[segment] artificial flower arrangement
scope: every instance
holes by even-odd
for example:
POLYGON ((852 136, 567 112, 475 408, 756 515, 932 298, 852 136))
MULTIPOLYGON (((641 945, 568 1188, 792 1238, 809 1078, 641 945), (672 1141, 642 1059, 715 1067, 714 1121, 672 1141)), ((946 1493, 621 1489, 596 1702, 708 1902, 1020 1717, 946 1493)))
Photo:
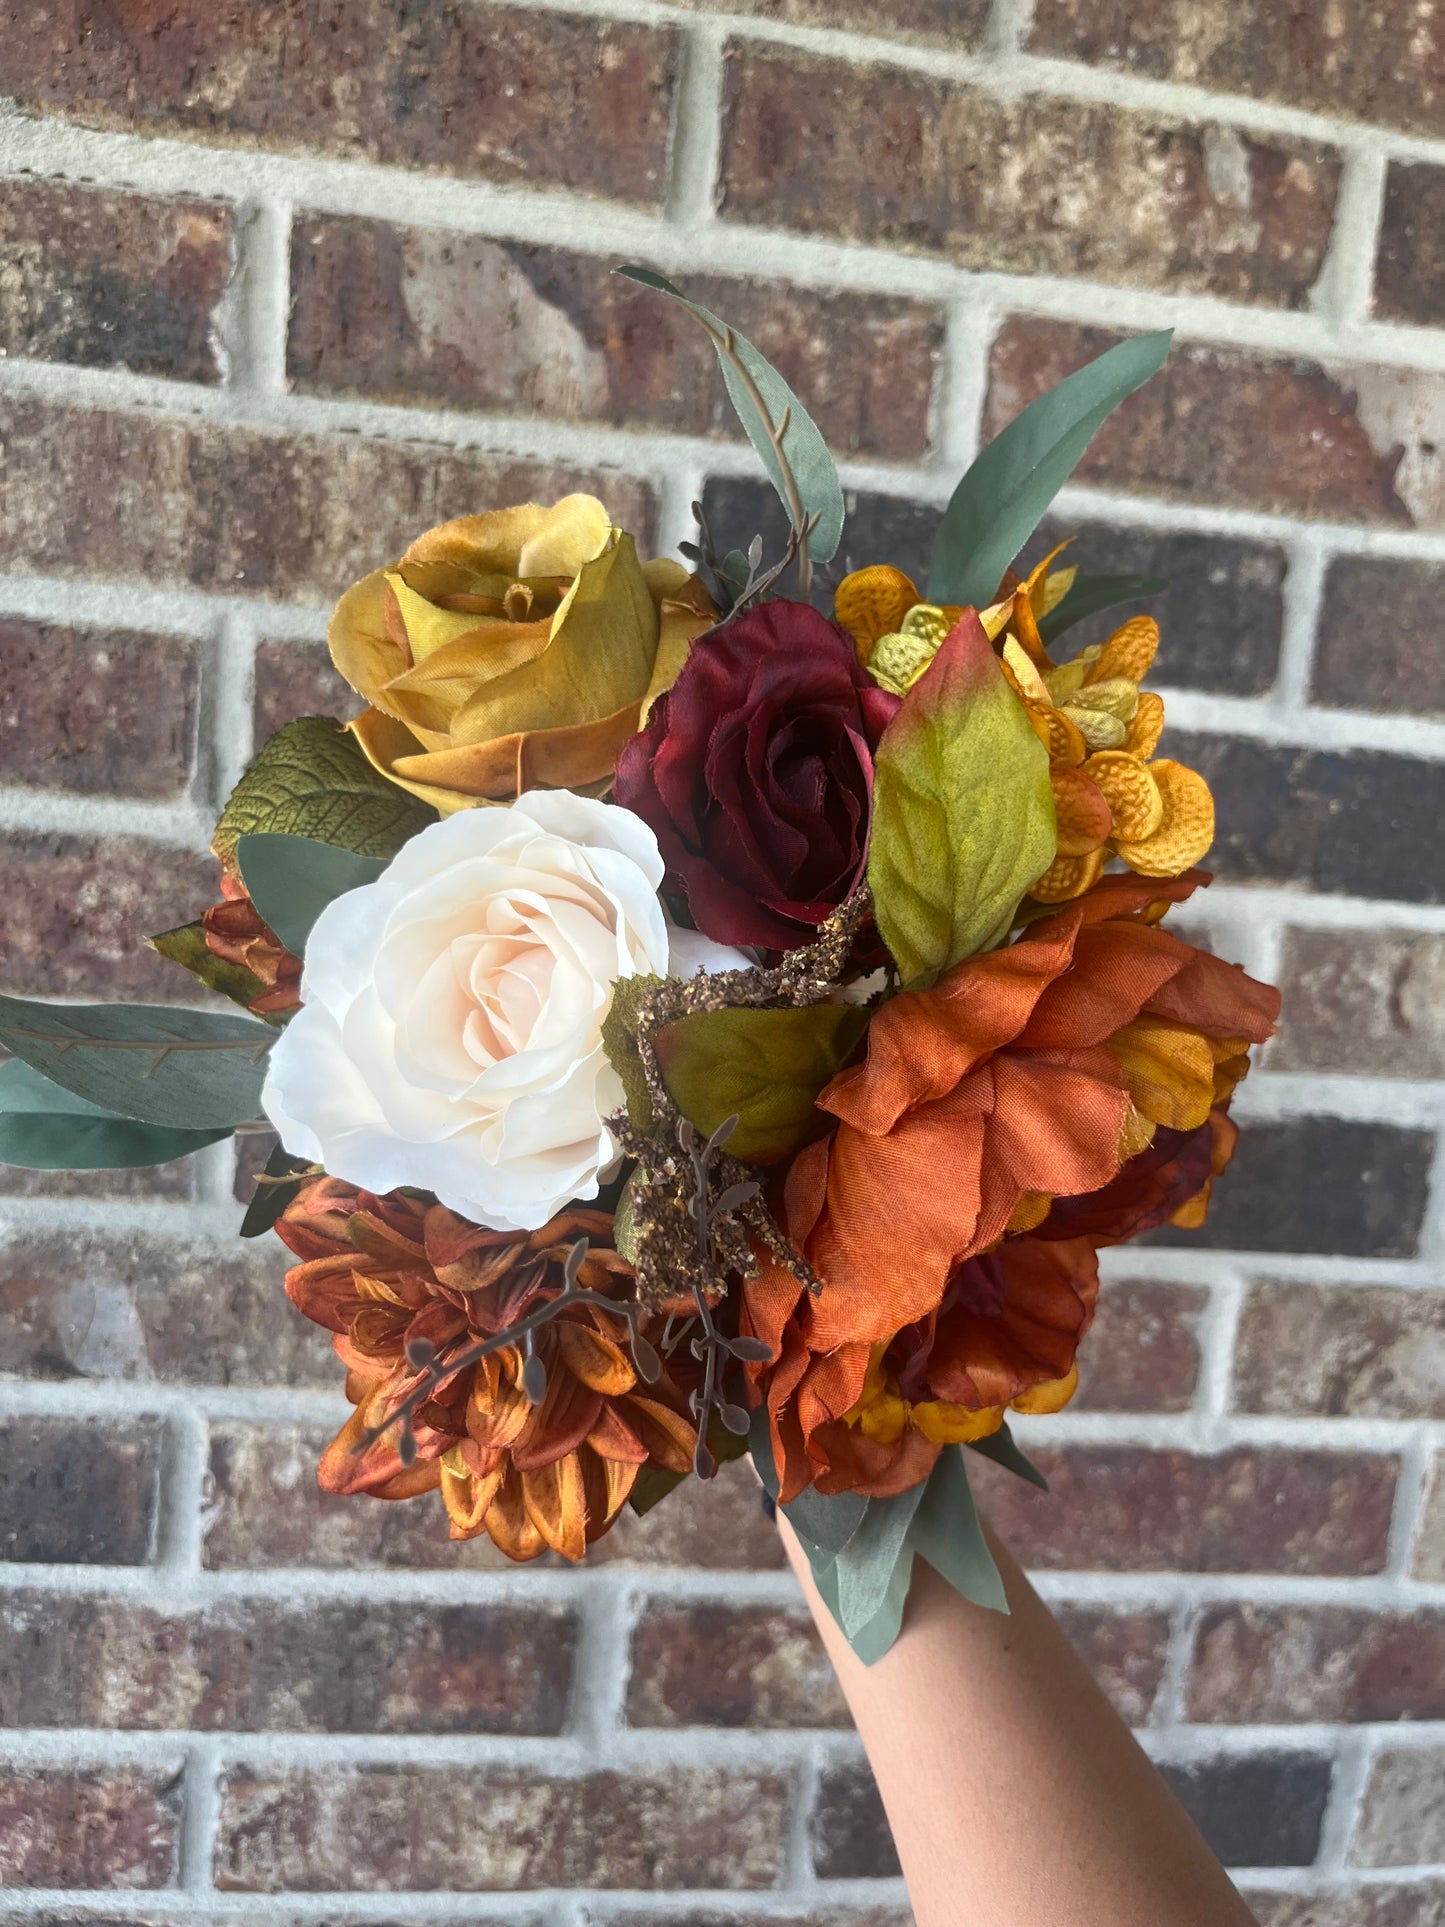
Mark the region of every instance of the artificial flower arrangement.
POLYGON ((1203 779, 1157 753, 1164 706, 1142 686, 1159 638, 1145 615, 1063 661, 1056 645, 1074 622, 1164 585, 1014 562, 1102 420, 1163 362, 1168 335, 1129 339, 1034 402, 981 453, 946 508, 926 589, 884 561, 822 577, 842 548, 845 501, 827 447, 795 395, 751 344, 648 270, 622 270, 688 308, 714 340, 729 392, 789 515, 784 553, 718 548, 703 518, 689 562, 648 561, 589 495, 463 517, 431 531, 341 597, 329 630, 334 664, 368 706, 350 725, 304 716, 270 738, 229 799, 215 833, 222 900, 151 943, 241 1010, 0 1002, 0 1158, 35 1168, 157 1163, 267 1122, 280 1135, 242 1232, 276 1230, 296 1258, 285 1285, 298 1310, 331 1332, 354 1411, 319 1467, 327 1491, 398 1499, 438 1492, 456 1539, 486 1534, 511 1558, 581 1557, 628 1503, 641 1512, 745 1450, 799 1534, 827 1601, 857 1651, 872 1660, 897 1636, 916 1556, 984 1605, 1005 1603, 969 1494, 966 1449, 1037 1480, 1006 1422, 1066 1405, 1098 1289, 1097 1250, 1162 1224, 1197 1225, 1235 1144, 1229 1099, 1277 1017, 1277 994, 1166 929, 1167 912, 1201 886, 1214 809, 1203 779))

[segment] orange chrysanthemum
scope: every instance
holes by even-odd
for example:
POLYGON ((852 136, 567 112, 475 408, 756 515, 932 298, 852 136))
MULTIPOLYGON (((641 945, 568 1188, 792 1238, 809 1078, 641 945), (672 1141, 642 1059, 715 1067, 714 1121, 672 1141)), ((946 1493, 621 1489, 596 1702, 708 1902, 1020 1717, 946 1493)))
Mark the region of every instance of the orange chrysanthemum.
POLYGON ((607 1213, 571 1208, 534 1233, 503 1233, 477 1227, 421 1194, 398 1192, 380 1198, 325 1176, 305 1185, 275 1229, 302 1262, 287 1272, 286 1291, 302 1312, 332 1332, 356 1411, 323 1456, 318 1477, 324 1490, 398 1499, 440 1487, 454 1539, 487 1535, 513 1560, 530 1560, 549 1548, 575 1561, 613 1522, 645 1465, 680 1473, 690 1470, 695 1437, 682 1394, 668 1378, 642 1392, 623 1341, 626 1325, 593 1305, 573 1304, 536 1332, 535 1349, 547 1373, 547 1393, 535 1407, 522 1389, 523 1348, 510 1345, 448 1374, 447 1360, 507 1329, 562 1291, 567 1251, 581 1238, 590 1243, 578 1280, 588 1290, 624 1298, 633 1273, 610 1245, 612 1222, 607 1213), (438 1383, 414 1416, 415 1463, 403 1462, 396 1425, 367 1440, 424 1376, 407 1361, 406 1346, 420 1339, 437 1354, 438 1383))

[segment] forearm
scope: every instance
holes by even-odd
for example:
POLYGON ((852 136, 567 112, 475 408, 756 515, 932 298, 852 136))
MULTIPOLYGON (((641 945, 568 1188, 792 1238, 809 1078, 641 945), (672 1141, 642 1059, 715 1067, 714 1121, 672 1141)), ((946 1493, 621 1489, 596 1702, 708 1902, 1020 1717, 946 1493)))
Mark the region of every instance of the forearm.
POLYGON ((848 1699, 885 1803, 919 1927, 1016 1927, 1019 1921, 1071 1927, 1250 1927, 1252 1917, 1184 1812, 1103 1695, 1016 1563, 991 1539, 1012 1609, 1008 1617, 972 1605, 919 1561, 901 1639, 870 1668, 856 1659, 819 1596, 792 1530, 780 1521, 789 1553, 848 1699))

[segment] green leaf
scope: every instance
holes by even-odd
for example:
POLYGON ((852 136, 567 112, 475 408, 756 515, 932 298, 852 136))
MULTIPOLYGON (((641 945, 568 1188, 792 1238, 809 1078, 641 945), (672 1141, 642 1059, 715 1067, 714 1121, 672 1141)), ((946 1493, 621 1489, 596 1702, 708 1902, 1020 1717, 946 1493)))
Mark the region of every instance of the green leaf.
POLYGON ((263 994, 268 986, 245 966, 235 964, 217 956, 206 946, 203 922, 197 921, 147 938, 147 943, 162 955, 186 969, 208 988, 244 1007, 263 994))
POLYGON ((247 1239, 260 1236, 272 1228, 286 1207, 299 1192, 303 1177, 314 1169, 308 1160, 292 1155, 278 1142, 269 1156, 241 1224, 240 1236, 247 1239))
POLYGON ((915 1518, 911 1535, 912 1549, 966 1598, 978 1605, 1007 1614, 1009 1610, 1003 1582, 985 1540, 971 1493, 962 1448, 948 1448, 940 1455, 915 1518))
POLYGON ((390 858, 418 831, 438 819, 437 812, 380 774, 370 763, 351 734, 334 718, 309 716, 287 723, 266 742, 231 794, 216 829, 212 847, 224 863, 232 866, 239 837, 249 834, 273 833, 309 837, 367 857, 390 858))
MULTIPOLYGON (((629 1505, 638 1516, 644 1516, 657 1504, 692 1475, 653 1467, 644 1467, 639 1473, 629 1496, 629 1505)), ((742 1457, 749 1450, 747 1439, 737 1437, 715 1420, 709 1429, 709 1446, 719 1464, 727 1463, 742 1457)))
POLYGON ((277 1030, 243 1016, 148 1005, 59 1005, 0 996, 0 1045, 64 1088, 109 1112, 145 1123, 186 1130, 219 1132, 259 1116, 266 1052, 276 1039, 277 1030))
POLYGON ((970 1443, 970 1449, 991 1460, 1045 1492, 1050 1490, 1046 1478, 1021 1450, 1013 1438, 1009 1426, 1005 1423, 992 1435, 970 1443))
POLYGON ((385 859, 358 854, 306 836, 267 833, 242 835, 236 845, 236 858, 243 883, 258 913, 292 954, 302 957, 314 922, 328 904, 350 890, 375 881, 388 866, 385 859))
POLYGON ((1168 579, 1141 575, 1100 575, 1078 575, 1064 596, 1038 624, 1041 639, 1046 648, 1077 622, 1120 604, 1158 595, 1168 588, 1168 579))
POLYGON ((636 1218, 636 1194, 635 1181, 637 1174, 635 1170, 628 1178, 619 1194, 613 1217, 613 1247, 628 1264, 636 1264, 639 1246, 636 1218))
POLYGON ((683 1114, 706 1136, 734 1113, 740 1120, 728 1143, 729 1154, 754 1163, 778 1162, 795 1151, 819 1121, 814 1105, 819 1092, 845 1063, 866 1027, 867 1011, 855 1005, 819 1004, 796 1009, 764 1010, 737 1008, 691 1013, 658 1031, 657 1058, 669 1089, 683 1114))
POLYGON ((776 1501, 780 1489, 772 1446, 769 1416, 765 1404, 753 1410, 746 1444, 759 1479, 769 1497, 776 1501))
POLYGON ((808 517, 818 518, 808 538, 810 554, 815 561, 827 561, 837 552, 845 514, 843 494, 834 463, 821 434, 790 387, 756 348, 709 310, 692 301, 663 276, 641 266, 621 266, 615 272, 677 300, 698 320, 715 344, 729 396, 786 509, 793 527, 801 533, 808 517), (790 483, 773 438, 777 431, 794 487, 790 483))
POLYGON ((601 1031, 603 1046, 610 1063, 622 1081, 629 1120, 635 1129, 646 1132, 652 1129, 653 1110, 637 1042, 638 1004, 645 994, 661 985, 663 979, 655 975, 643 974, 617 980, 614 985, 611 1003, 601 1031))
POLYGON ((1173 334, 1168 330, 1125 340, 1036 399, 982 451, 953 492, 937 535, 928 585, 928 598, 932 603, 982 607, 991 602, 999 583, 1110 413, 1163 366, 1173 334))
POLYGON ((1022 896, 1053 860, 1057 840, 1047 752, 1006 678, 976 614, 969 610, 956 626, 883 734, 876 756, 869 873, 879 930, 899 967, 904 986, 929 983, 957 961, 1002 942, 1022 896))
POLYGON ((228 1129, 190 1130, 143 1124, 106 1110, 52 1082, 18 1056, 0 1064, 0 1163, 33 1170, 92 1170, 128 1168, 169 1162, 231 1135, 228 1129))
POLYGON ((862 1523, 870 1503, 868 1499, 852 1491, 826 1496, 809 1487, 782 1509, 798 1534, 812 1543, 837 1555, 848 1545, 862 1523))
POLYGON ((906 1544, 913 1520, 923 1498, 927 1482, 923 1482, 890 1498, 869 1500, 865 1514, 851 1538, 837 1556, 839 1623, 850 1638, 870 1623, 885 1606, 895 1568, 907 1557, 906 1544))

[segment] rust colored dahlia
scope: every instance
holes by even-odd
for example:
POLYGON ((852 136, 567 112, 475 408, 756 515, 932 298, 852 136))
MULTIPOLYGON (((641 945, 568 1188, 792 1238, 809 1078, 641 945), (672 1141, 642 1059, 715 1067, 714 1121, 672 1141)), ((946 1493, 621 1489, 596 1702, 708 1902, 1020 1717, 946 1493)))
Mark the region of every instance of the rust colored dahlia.
POLYGON ((690 1470, 695 1437, 683 1394, 668 1377, 642 1391, 626 1344, 627 1324, 593 1304, 572 1304, 535 1332, 535 1353, 546 1372, 546 1392, 534 1406, 523 1387, 524 1351, 520 1343, 447 1369, 473 1346, 508 1329, 564 1290, 564 1266, 572 1245, 587 1240, 578 1285, 618 1300, 628 1296, 632 1270, 611 1247, 612 1218, 598 1210, 568 1209, 535 1233, 506 1233, 477 1227, 420 1193, 369 1194, 327 1176, 306 1184, 278 1221, 276 1231, 301 1261, 286 1274, 286 1292, 304 1314, 332 1332, 355 1412, 323 1455, 318 1478, 324 1490, 400 1499, 440 1487, 454 1539, 487 1535, 511 1558, 525 1562, 550 1549, 574 1561, 612 1524, 644 1466, 680 1473, 690 1470), (408 1464, 400 1448, 400 1426, 385 1422, 429 1378, 435 1380, 413 1416, 415 1458, 408 1464), (436 1361, 429 1372, 408 1361, 408 1347, 431 1347, 436 1361))

